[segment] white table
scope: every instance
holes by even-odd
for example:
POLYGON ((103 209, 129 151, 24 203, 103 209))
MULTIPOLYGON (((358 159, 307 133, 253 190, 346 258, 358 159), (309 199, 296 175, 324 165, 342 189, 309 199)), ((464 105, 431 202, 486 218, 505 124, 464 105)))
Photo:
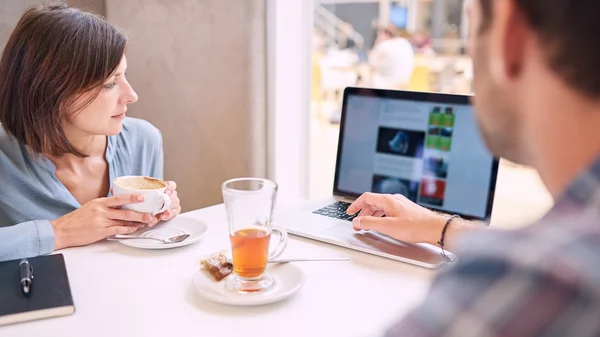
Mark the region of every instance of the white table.
MULTIPOLYGON (((306 283, 300 291, 285 301, 260 307, 234 307, 213 303, 197 295, 192 285, 192 277, 199 268, 199 258, 230 247, 224 208, 220 205, 187 213, 209 224, 209 231, 200 242, 184 247, 168 250, 152 251, 135 249, 116 242, 107 242, 61 251, 65 256, 76 308, 76 315, 26 323, 0 328, 0 337, 138 336, 253 336, 261 337, 274 336, 379 336, 391 322, 405 314, 424 298, 436 272, 398 262, 292 236, 283 257, 351 256, 352 260, 344 262, 308 262, 296 264, 306 273, 306 283)), ((535 172, 525 169, 506 167, 501 171, 492 220, 492 226, 498 228, 515 228, 536 220, 553 204, 535 172)), ((288 202, 277 208, 284 210, 290 206, 288 202)))
POLYGON ((186 213, 208 223, 209 231, 200 242, 175 249, 154 251, 132 248, 117 242, 106 242, 60 251, 65 255, 76 312, 71 316, 24 323, 0 328, 0 337, 99 336, 278 336, 376 336, 397 318, 402 316, 422 300, 434 275, 433 271, 321 243, 292 236, 283 257, 297 257, 350 256, 352 261, 336 262, 306 262, 297 264, 306 274, 306 283, 294 296, 281 302, 259 307, 232 307, 211 302, 196 294, 192 284, 192 277, 199 268, 199 258, 228 247, 229 242, 224 207, 221 205, 186 213))

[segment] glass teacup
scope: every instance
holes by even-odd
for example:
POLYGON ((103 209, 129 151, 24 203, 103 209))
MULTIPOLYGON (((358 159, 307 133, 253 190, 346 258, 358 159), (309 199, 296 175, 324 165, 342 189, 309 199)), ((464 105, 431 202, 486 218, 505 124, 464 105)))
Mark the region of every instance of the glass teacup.
POLYGON ((272 219, 278 187, 276 183, 267 179, 253 178, 241 178, 227 181, 221 186, 228 219, 233 263, 233 273, 226 281, 226 287, 231 290, 242 293, 250 293, 263 291, 273 286, 274 282, 273 278, 265 274, 268 261, 280 255, 287 245, 287 231, 274 226, 272 219), (272 232, 277 232, 279 236, 279 241, 275 250, 269 254, 269 249, 272 232))

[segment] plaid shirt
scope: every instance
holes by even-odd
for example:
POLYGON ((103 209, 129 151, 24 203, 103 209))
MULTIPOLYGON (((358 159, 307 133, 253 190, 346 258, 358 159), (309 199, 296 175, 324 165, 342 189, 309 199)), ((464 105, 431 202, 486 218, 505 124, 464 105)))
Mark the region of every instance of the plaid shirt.
POLYGON ((386 337, 407 336, 411 337, 442 336, 471 337, 504 336, 600 336, 600 160, 576 179, 547 215, 537 223, 522 230, 501 232, 490 230, 470 236, 461 242, 461 247, 467 247, 454 267, 444 271, 435 279, 425 302, 388 330, 386 337))

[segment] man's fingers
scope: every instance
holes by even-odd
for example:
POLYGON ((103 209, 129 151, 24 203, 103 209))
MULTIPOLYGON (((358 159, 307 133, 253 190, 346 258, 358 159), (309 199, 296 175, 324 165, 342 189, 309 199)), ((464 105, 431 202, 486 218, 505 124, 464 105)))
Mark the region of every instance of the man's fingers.
POLYGON ((386 214, 382 211, 377 211, 372 215, 375 217, 381 217, 385 215, 386 214))
POLYGON ((390 218, 383 217, 369 216, 365 216, 363 217, 357 217, 353 219, 352 224, 355 229, 362 230, 372 230, 383 233, 387 233, 391 230, 394 225, 394 220, 390 218))
POLYGON ((375 212, 377 212, 378 211, 373 209, 369 206, 365 206, 365 207, 361 209, 358 215, 358 217, 371 216, 373 216, 375 212))
POLYGON ((118 195, 120 196, 115 196, 99 199, 106 207, 112 208, 122 206, 127 204, 144 202, 145 198, 143 195, 118 195))
POLYGON ((359 197, 355 202, 351 204, 347 210, 347 214, 356 214, 360 210, 368 207, 374 211, 379 210, 384 210, 385 207, 389 202, 388 196, 381 194, 369 193, 365 193, 359 197))
POLYGON ((361 206, 365 204, 363 200, 365 197, 365 193, 358 198, 349 206, 347 210, 347 214, 351 215, 355 214, 364 207, 361 206))

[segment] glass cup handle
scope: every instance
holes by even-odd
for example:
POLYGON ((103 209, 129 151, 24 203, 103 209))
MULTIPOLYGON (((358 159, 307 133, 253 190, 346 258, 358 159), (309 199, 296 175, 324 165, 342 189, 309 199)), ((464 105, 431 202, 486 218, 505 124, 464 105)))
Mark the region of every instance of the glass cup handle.
POLYGON ((288 235, 287 231, 281 228, 277 227, 273 227, 271 232, 278 232, 279 236, 279 242, 277 246, 273 252, 269 254, 268 260, 273 259, 277 257, 282 254, 287 245, 288 235))

